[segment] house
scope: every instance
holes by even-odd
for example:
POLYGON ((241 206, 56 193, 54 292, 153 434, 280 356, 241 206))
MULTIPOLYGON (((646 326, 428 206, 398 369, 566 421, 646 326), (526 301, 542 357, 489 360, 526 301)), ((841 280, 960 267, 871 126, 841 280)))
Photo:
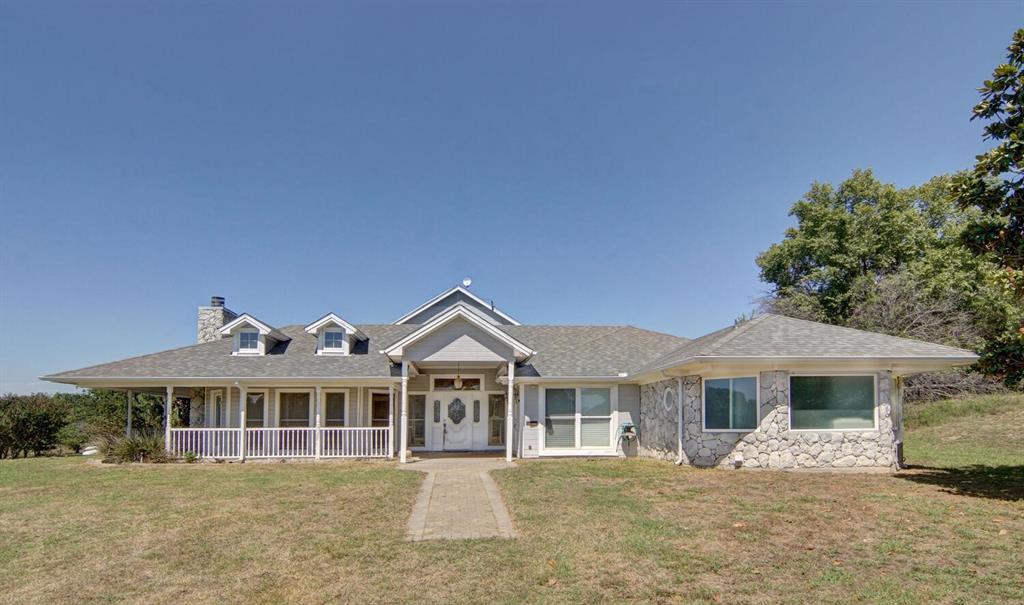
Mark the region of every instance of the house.
POLYGON ((198 310, 198 344, 46 376, 42 379, 77 386, 159 394, 165 397, 165 441, 171 454, 216 458, 269 458, 398 457, 403 463, 414 453, 450 450, 503 452, 507 459, 558 456, 648 456, 694 465, 767 468, 812 467, 897 467, 902 437, 901 386, 904 375, 972 364, 977 355, 966 350, 768 314, 730 326, 693 340, 629 326, 527 325, 460 285, 437 295, 390 324, 355 324, 332 312, 308 324, 275 327, 247 313, 233 313, 219 296, 198 310))

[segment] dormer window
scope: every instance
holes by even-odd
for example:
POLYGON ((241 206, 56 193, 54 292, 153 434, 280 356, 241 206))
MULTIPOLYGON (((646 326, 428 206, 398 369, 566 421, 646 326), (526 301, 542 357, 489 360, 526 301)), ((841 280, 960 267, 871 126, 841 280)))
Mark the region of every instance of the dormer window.
POLYGON ((346 335, 343 329, 328 328, 323 331, 324 338, 323 349, 326 352, 344 353, 346 346, 346 335))
POLYGON ((349 355, 357 342, 366 340, 366 336, 355 326, 349 323, 333 313, 329 313, 305 328, 306 332, 316 337, 316 355, 349 355))
POLYGON ((218 332, 222 335, 231 337, 233 344, 232 355, 250 355, 261 356, 267 354, 277 343, 289 341, 290 337, 247 314, 242 315, 220 328, 218 332))
POLYGON ((243 330, 238 333, 239 340, 239 344, 238 348, 240 353, 257 353, 259 349, 259 334, 257 330, 253 329, 249 330, 243 330))

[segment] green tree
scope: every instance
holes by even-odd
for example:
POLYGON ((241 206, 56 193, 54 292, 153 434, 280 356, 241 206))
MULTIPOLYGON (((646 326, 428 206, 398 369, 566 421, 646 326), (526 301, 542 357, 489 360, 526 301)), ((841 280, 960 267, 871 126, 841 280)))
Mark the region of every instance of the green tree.
POLYGON ((18 395, 8 394, 0 397, 0 458, 21 456, 26 457, 30 452, 38 455, 56 446, 58 442, 58 433, 66 423, 67 407, 43 392, 30 395, 18 395))
POLYGON ((974 169, 958 178, 953 193, 963 208, 978 208, 983 213, 963 234, 965 244, 977 253, 993 253, 1001 265, 1018 271, 1024 268, 1024 29, 1017 29, 1008 50, 1007 62, 996 67, 990 80, 986 80, 980 90, 982 99, 973 109, 971 119, 989 120, 984 129, 984 139, 999 142, 994 148, 977 157, 974 169))
POLYGON ((1001 266, 989 287, 997 292, 991 298, 1003 313, 992 314, 990 331, 997 333, 985 343, 980 364, 987 372, 1004 376, 1009 384, 1024 384, 1024 28, 1015 32, 1007 56, 1007 62, 996 67, 991 78, 979 89, 981 100, 973 109, 971 119, 988 120, 984 132, 984 139, 998 142, 996 146, 978 157, 974 168, 957 179, 952 189, 953 195, 962 208, 978 210, 978 214, 963 230, 961 238, 965 245, 977 255, 993 259, 1001 266), (1013 301, 1008 305, 999 303, 1007 297, 1013 301))
POLYGON ((797 219, 797 226, 787 230, 783 241, 773 245, 756 259, 763 280, 772 286, 773 309, 784 313, 836 324, 846 323, 858 293, 867 291, 882 277, 896 273, 910 262, 920 259, 934 235, 924 215, 915 205, 914 192, 879 182, 869 170, 859 170, 837 187, 824 183, 814 183, 808 193, 791 208, 790 215, 797 219))
MULTIPOLYGON (((1001 280, 1002 272, 989 256, 976 254, 963 245, 964 234, 984 214, 979 208, 962 208, 949 193, 958 176, 939 176, 922 185, 903 189, 879 182, 869 170, 859 170, 837 187, 817 182, 790 210, 798 225, 787 230, 784 239, 757 257, 762 279, 771 287, 765 306, 777 313, 948 344, 982 351, 981 369, 1015 383, 1014 375, 1005 369, 1007 329, 1020 319, 1020 304, 1001 280)), ((991 387, 974 376, 964 380, 972 388, 991 387)), ((946 382, 942 388, 956 388, 946 382)))

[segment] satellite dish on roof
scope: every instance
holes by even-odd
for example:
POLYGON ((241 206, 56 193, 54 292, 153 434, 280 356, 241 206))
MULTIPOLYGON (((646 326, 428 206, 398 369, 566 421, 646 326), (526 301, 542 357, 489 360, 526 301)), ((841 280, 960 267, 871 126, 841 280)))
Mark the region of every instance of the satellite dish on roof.
POLYGON ((467 277, 462 280, 462 285, 467 288, 469 288, 470 287, 472 283, 472 279, 468 277, 467 277))

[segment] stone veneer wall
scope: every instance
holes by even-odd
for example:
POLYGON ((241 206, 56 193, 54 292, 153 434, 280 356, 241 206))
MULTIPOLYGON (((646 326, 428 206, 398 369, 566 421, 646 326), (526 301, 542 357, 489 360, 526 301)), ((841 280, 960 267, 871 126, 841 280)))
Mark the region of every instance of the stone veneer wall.
POLYGON ((224 307, 208 306, 210 307, 199 307, 198 311, 197 328, 197 343, 204 343, 218 340, 223 337, 218 333, 219 329, 237 317, 234 312, 224 307))
POLYGON ((677 453, 678 404, 676 380, 671 379, 640 386, 640 409, 638 454, 642 456, 667 460, 675 460, 677 453), (664 399, 668 392, 668 400, 664 399))
MULTIPOLYGON (((895 468, 897 460, 892 417, 892 375, 889 371, 877 372, 877 429, 862 431, 789 431, 789 373, 785 371, 760 372, 760 422, 758 430, 746 433, 702 432, 702 384, 700 376, 688 376, 683 379, 684 452, 694 466, 713 466, 734 467, 736 454, 742 454, 742 466, 757 468, 827 468, 878 467, 895 468)), ((666 459, 675 457, 676 419, 674 407, 670 419, 661 406, 661 395, 665 388, 675 388, 675 381, 663 381, 641 387, 641 442, 640 455, 666 459)))

